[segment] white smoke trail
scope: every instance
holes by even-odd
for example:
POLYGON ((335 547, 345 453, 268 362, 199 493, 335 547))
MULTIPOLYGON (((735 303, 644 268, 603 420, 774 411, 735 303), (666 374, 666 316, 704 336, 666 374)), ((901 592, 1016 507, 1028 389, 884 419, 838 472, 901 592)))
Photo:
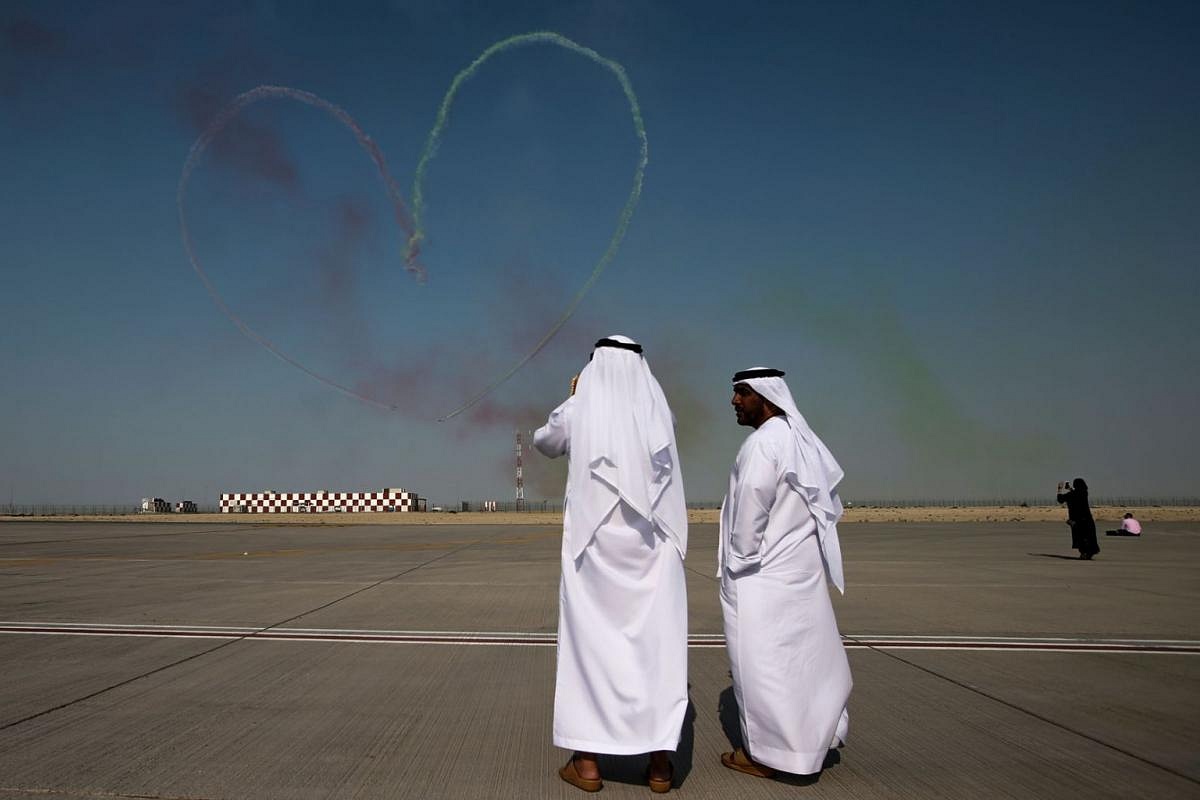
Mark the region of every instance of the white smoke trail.
POLYGON ((612 260, 624 238, 641 193, 645 168, 648 162, 648 142, 637 98, 622 66, 592 50, 554 32, 534 32, 514 36, 490 46, 469 65, 456 75, 442 101, 435 124, 429 135, 417 166, 412 197, 414 230, 410 237, 406 257, 414 258, 419 254, 424 235, 423 223, 424 207, 423 183, 428 164, 436 155, 442 133, 448 122, 450 109, 460 86, 493 56, 513 48, 534 44, 553 44, 586 57, 608 70, 617 78, 629 103, 636 135, 640 143, 640 154, 634 172, 632 188, 606 249, 594 266, 591 273, 564 311, 528 354, 462 405, 438 421, 446 421, 469 409, 509 379, 542 350, 570 318, 604 269, 612 260))

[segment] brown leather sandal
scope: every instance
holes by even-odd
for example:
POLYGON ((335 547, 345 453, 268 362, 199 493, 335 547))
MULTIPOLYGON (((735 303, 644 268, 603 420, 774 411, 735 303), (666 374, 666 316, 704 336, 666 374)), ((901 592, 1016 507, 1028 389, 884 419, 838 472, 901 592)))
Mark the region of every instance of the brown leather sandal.
POLYGON ((776 770, 753 761, 741 747, 732 752, 722 753, 721 762, 726 767, 753 776, 765 778, 770 778, 774 776, 776 770))
POLYGON ((595 792, 600 791, 603 787, 602 780, 598 778, 592 779, 582 777, 578 772, 575 766, 574 756, 572 756, 565 766, 559 769, 558 773, 561 779, 570 784, 586 792, 595 792))
POLYGON ((652 777, 650 768, 648 765, 645 774, 645 778, 650 788, 653 793, 669 793, 673 785, 674 768, 672 763, 668 762, 669 766, 669 776, 665 779, 652 777))

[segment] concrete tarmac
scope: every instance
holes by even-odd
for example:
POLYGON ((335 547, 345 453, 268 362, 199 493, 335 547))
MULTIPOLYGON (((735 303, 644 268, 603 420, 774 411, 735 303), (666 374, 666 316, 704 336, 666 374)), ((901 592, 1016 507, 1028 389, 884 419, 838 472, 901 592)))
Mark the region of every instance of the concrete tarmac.
MULTIPOLYGON (((0 798, 172 798, 176 800, 348 798, 581 798, 555 774, 568 755, 550 745, 560 533, 547 526, 285 526, 11 522, 0 531, 0 798)), ((715 578, 716 531, 712 525, 693 525, 688 561, 691 707, 676 760, 678 796, 697 798, 1200 798, 1200 525, 1156 523, 1140 540, 1100 536, 1101 554, 1092 562, 1075 561, 1062 523, 841 525, 848 594, 833 597, 854 675, 849 741, 819 777, 763 780, 728 771, 718 761, 737 735, 715 578)), ((646 797, 642 758, 605 758, 605 797, 646 797)))

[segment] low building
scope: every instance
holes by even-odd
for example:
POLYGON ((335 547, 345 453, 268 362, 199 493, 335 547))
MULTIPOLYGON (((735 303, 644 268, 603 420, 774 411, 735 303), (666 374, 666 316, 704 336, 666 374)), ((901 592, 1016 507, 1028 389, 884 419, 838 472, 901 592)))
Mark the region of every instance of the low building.
POLYGON ((170 513, 172 509, 170 503, 162 498, 143 498, 141 504, 141 512, 146 513, 170 513))
POLYGON ((310 492, 279 492, 272 490, 244 493, 240 492, 222 493, 220 500, 220 513, 317 513, 408 512, 425 511, 425 499, 399 488, 389 488, 368 492, 337 492, 325 490, 310 492))
POLYGON ((175 513, 198 513, 198 506, 194 501, 184 500, 175 504, 175 513))

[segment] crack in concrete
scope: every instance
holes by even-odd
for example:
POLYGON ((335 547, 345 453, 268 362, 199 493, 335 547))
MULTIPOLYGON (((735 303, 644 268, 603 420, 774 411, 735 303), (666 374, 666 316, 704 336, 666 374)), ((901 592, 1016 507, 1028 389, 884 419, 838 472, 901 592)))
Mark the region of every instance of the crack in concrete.
POLYGON ((967 683, 918 664, 868 642, 860 641, 850 636, 843 635, 844 640, 856 642, 861 646, 886 656, 932 676, 1031 717, 1061 730, 1082 738, 1194 784, 1200 785, 1200 780, 1174 768, 1157 762, 1068 725, 967 683))
POLYGON ((82 696, 32 714, 0 726, 0 731, 6 730, 107 693, 142 679, 211 654, 225 648, 327 608, 462 551, 482 540, 476 539, 440 555, 349 593, 316 607, 221 643, 213 647, 176 660, 172 662, 144 672, 82 696))

